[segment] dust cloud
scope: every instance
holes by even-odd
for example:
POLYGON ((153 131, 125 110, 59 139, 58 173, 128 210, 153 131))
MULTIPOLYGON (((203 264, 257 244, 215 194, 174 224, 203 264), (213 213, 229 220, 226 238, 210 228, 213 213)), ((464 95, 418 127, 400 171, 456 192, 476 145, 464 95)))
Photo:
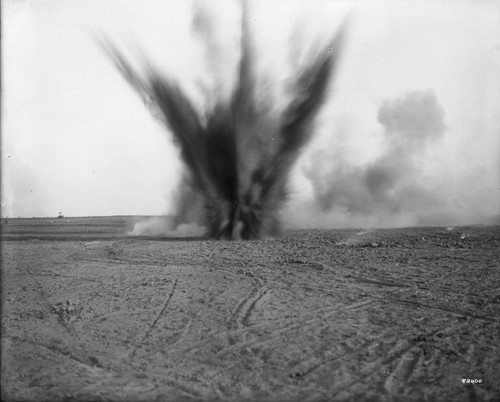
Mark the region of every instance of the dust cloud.
POLYGON ((193 222, 189 223, 177 223, 175 217, 163 216, 152 216, 154 217, 143 218, 134 224, 133 229, 127 234, 131 236, 158 236, 181 237, 198 237, 204 235, 205 228, 201 227, 196 223, 193 222))
MULTIPOLYGON (((455 172, 428 171, 426 165, 433 150, 442 148, 442 140, 447 130, 445 112, 432 90, 411 92, 399 97, 387 99, 379 105, 377 119, 382 129, 381 134, 382 151, 375 159, 362 165, 355 164, 345 158, 341 148, 317 151, 304 167, 304 175, 312 184, 313 200, 300 206, 302 211, 301 218, 293 218, 291 226, 306 227, 390 227, 420 225, 444 225, 454 223, 478 223, 487 216, 472 199, 457 199, 452 196, 459 193, 451 178, 455 172), (450 180, 442 180, 447 174, 450 180)), ((445 150, 439 157, 446 158, 445 150)))
MULTIPOLYGON (((126 80, 139 94, 156 117, 162 121, 172 133, 186 172, 180 181, 175 214, 174 231, 179 231, 181 227, 190 229, 205 227, 208 237, 220 239, 258 239, 279 235, 281 231, 281 211, 287 199, 287 187, 289 174, 301 151, 312 135, 313 121, 324 101, 330 81, 338 61, 344 27, 337 35, 312 49, 281 92, 278 87, 283 82, 276 82, 257 68, 258 53, 252 40, 251 23, 247 2, 243 2, 241 24, 240 57, 233 87, 227 87, 228 78, 219 76, 219 50, 209 14, 201 8, 194 12, 193 32, 205 41, 209 69, 214 70, 212 81, 201 88, 206 100, 201 107, 190 99, 179 83, 166 76, 145 59, 142 72, 134 67, 117 47, 107 39, 101 39, 101 45, 126 80), (275 102, 277 92, 285 95, 275 102)), ((161 229, 154 221, 136 226, 133 233, 155 233, 161 229)), ((169 227, 164 227, 164 232, 170 233, 169 227)))

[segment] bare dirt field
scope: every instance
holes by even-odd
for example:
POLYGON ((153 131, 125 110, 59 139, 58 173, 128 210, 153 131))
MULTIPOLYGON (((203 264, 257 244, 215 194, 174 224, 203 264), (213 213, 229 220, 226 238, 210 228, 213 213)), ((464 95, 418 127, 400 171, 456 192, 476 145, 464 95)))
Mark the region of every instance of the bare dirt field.
POLYGON ((10 219, 2 224, 2 360, 2 400, 61 401, 365 401, 467 401, 500 400, 500 226, 435 227, 381 230, 295 230, 275 240, 232 242, 194 238, 128 237, 132 217, 40 219, 10 219))

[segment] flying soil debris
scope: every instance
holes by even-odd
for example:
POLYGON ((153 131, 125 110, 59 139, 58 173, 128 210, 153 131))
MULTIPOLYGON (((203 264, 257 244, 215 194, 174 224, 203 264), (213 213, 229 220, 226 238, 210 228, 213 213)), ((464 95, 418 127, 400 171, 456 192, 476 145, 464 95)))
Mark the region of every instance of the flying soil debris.
POLYGON ((228 99, 217 99, 214 105, 199 113, 178 84, 147 63, 143 73, 139 73, 127 60, 121 51, 107 39, 101 40, 101 45, 125 79, 139 94, 156 117, 163 121, 173 134, 176 145, 180 148, 182 159, 186 168, 179 195, 177 216, 179 224, 193 221, 206 227, 208 236, 218 239, 256 239, 279 235, 281 230, 280 211, 287 198, 287 177, 301 150, 311 137, 313 120, 324 101, 333 72, 338 63, 345 24, 326 46, 322 46, 301 70, 296 72, 296 78, 292 85, 292 95, 286 106, 278 113, 257 88, 258 79, 255 66, 255 49, 251 43, 247 5, 243 3, 241 30, 241 52, 235 85, 228 99))

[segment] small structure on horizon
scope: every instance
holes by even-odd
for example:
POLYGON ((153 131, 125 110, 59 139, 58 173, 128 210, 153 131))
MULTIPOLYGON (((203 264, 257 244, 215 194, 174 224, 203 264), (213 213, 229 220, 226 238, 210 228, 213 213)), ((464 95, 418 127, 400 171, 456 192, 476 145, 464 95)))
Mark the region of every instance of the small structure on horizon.
POLYGON ((63 219, 64 217, 64 216, 61 211, 60 213, 59 211, 58 215, 58 219, 63 219))

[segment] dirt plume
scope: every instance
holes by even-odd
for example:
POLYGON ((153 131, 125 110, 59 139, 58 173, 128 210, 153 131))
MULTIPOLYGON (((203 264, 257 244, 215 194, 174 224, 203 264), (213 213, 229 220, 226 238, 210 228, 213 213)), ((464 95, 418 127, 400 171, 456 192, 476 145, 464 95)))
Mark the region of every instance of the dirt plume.
MULTIPOLYGON (((163 121, 173 135, 186 169, 180 184, 176 215, 178 224, 195 224, 206 227, 209 237, 221 239, 253 239, 277 236, 281 231, 280 212, 287 197, 287 182, 290 171, 301 151, 312 135, 314 118, 323 104, 332 75, 338 62, 344 28, 332 39, 317 48, 300 68, 288 89, 288 95, 282 106, 274 104, 265 84, 272 82, 266 77, 260 77, 255 66, 258 55, 252 42, 252 38, 248 5, 244 1, 242 11, 239 67, 234 85, 227 98, 220 92, 212 92, 201 110, 191 101, 178 83, 161 72, 144 59, 144 71, 138 71, 112 42, 103 38, 100 43, 123 76, 145 101, 156 117, 163 121)), ((199 8, 193 22, 193 32, 204 38, 210 65, 216 69, 217 46, 209 15, 199 8)), ((215 79, 215 89, 219 87, 220 77, 215 79)))

